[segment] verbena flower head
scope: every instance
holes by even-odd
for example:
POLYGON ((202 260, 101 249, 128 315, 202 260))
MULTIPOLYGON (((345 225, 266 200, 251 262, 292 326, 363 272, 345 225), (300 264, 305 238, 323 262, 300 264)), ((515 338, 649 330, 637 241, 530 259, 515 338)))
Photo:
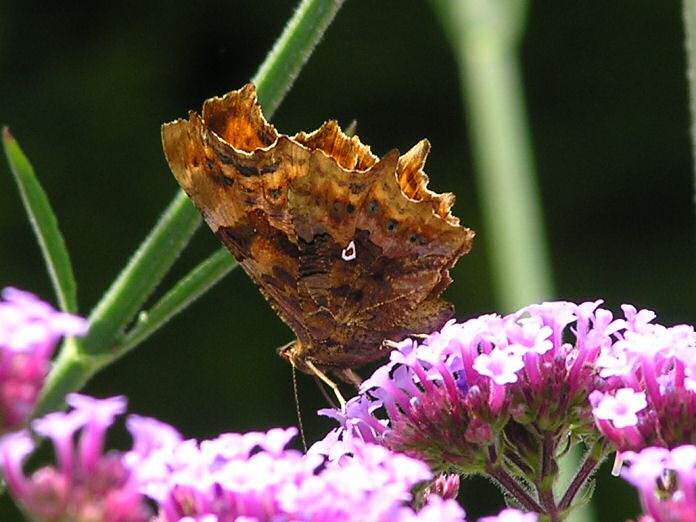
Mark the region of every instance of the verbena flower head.
POLYGON ((397 344, 388 362, 363 383, 360 394, 349 402, 345 413, 330 410, 322 412, 337 419, 342 426, 328 438, 347 442, 356 439, 382 443, 393 449, 425 460, 435 472, 479 473, 498 464, 503 456, 513 459, 516 466, 529 470, 539 469, 539 447, 549 441, 553 451, 570 436, 591 438, 597 436, 593 426, 592 409, 587 396, 603 382, 595 374, 593 364, 602 347, 611 343, 611 335, 621 324, 613 320, 610 312, 599 308, 600 302, 577 304, 566 302, 550 302, 530 306, 508 316, 486 315, 461 323, 451 322, 419 343, 409 339, 397 344))
POLYGON ((624 317, 621 328, 613 333, 613 343, 603 346, 595 364, 605 381, 603 389, 594 392, 590 397, 598 428, 618 449, 638 451, 649 446, 672 448, 687 443, 696 443, 696 425, 693 420, 696 409, 696 336, 693 327, 685 325, 669 327, 654 323, 655 314, 648 310, 636 310, 633 306, 623 305, 624 317))
POLYGON ((640 520, 644 522, 696 522, 696 445, 681 445, 670 450, 659 447, 649 447, 637 452, 628 451, 623 453, 624 460, 628 465, 622 472, 622 476, 638 489, 642 507, 645 514, 640 520))
POLYGON ((104 442, 106 431, 116 416, 125 411, 125 399, 120 397, 100 400, 76 394, 68 395, 68 403, 74 408, 70 411, 52 413, 32 423, 35 433, 51 439, 56 457, 56 465, 42 467, 27 477, 23 470, 23 463, 35 446, 30 434, 26 431, 7 434, 0 441, 0 468, 11 493, 21 508, 35 520, 43 522, 145 522, 151 517, 145 499, 139 492, 133 475, 125 465, 121 453, 104 453, 104 442))
POLYGON ((452 500, 444 500, 434 494, 418 512, 409 506, 413 499, 411 491, 416 484, 430 478, 431 474, 425 464, 377 445, 357 444, 329 460, 316 452, 306 456, 285 446, 296 433, 295 429, 274 429, 264 433, 224 434, 216 439, 198 442, 194 440, 176 442, 172 440, 161 445, 152 444, 152 429, 142 426, 139 419, 131 428, 135 438, 135 450, 128 455, 128 460, 140 483, 141 491, 155 500, 160 507, 159 522, 188 522, 192 521, 221 522, 245 521, 262 522, 305 521, 309 522, 374 521, 416 522, 421 521, 464 521, 464 511, 452 500))
POLYGON ((87 330, 87 322, 82 318, 54 310, 51 306, 29 293, 13 288, 4 288, 0 305, 0 434, 17 429, 25 424, 32 410, 50 367, 50 360, 61 336, 83 335, 87 330))
MULTIPOLYGON (((52 440, 57 464, 43 467, 28 475, 23 470, 24 462, 36 446, 27 430, 4 435, 0 440, 0 471, 18 505, 34 520, 45 522, 327 522, 375 521, 404 522, 464 522, 464 512, 454 500, 441 498, 434 491, 415 509, 414 487, 433 477, 426 464, 420 461, 394 453, 379 445, 356 443, 330 459, 316 452, 306 456, 285 446, 297 434, 295 429, 272 429, 267 432, 227 433, 211 440, 185 440, 170 426, 150 418, 130 416, 126 424, 135 441, 130 452, 104 452, 105 436, 115 417, 125 411, 125 399, 119 397, 102 400, 72 393, 67 400, 72 409, 66 413, 52 413, 32 423, 35 432, 52 440), (157 506, 157 514, 153 515, 149 505, 157 506)), ((444 493, 453 493, 454 483, 446 479, 441 486, 444 493)))

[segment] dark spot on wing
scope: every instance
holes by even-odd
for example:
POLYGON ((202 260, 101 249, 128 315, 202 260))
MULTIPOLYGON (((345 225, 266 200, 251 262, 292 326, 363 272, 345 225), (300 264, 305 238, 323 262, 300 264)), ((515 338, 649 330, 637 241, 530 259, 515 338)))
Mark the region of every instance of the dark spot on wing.
POLYGON ((331 293, 336 297, 343 298, 347 297, 350 292, 351 288, 348 284, 344 284, 332 289, 331 288, 331 293))
POLYGON ((279 265, 275 265, 273 268, 273 275, 287 285, 292 287, 296 287, 296 281, 294 277, 283 267, 279 265))
POLYGON ((242 262, 247 256, 256 235, 256 231, 249 225, 242 225, 234 227, 221 227, 216 231, 216 235, 221 241, 234 255, 238 262, 242 262))
POLYGON ((280 163, 272 163, 261 167, 260 172, 262 175, 272 173, 276 171, 277 171, 280 166, 280 163))
POLYGON ((358 194, 362 192, 365 188, 365 185, 360 183, 350 183, 349 187, 352 193, 354 194, 358 194))
POLYGON ((362 301, 362 300, 364 296, 363 290, 359 289, 349 294, 348 299, 356 303, 362 301))
POLYGON ((267 146, 274 142, 275 140, 273 136, 268 133, 258 133, 257 135, 259 140, 266 146, 267 146))
POLYGON ((226 176, 222 174, 211 174, 210 177, 212 181, 218 185, 229 187, 234 186, 234 179, 226 176))
POLYGON ((259 171, 256 167, 248 166, 237 163, 234 163, 233 166, 241 175, 246 177, 257 176, 259 175, 259 171))

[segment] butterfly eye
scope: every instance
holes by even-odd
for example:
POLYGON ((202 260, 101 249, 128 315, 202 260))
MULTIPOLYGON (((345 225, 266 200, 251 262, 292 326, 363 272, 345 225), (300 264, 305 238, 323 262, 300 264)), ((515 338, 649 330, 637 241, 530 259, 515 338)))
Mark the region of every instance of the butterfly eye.
POLYGON ((355 208, 353 204, 349 203, 346 206, 346 211, 348 214, 352 214, 355 210, 355 208))
POLYGON ((387 223, 386 227, 389 232, 393 232, 397 230, 398 226, 398 223, 394 220, 390 219, 387 223))
POLYGON ((374 214, 377 210, 379 206, 379 205, 376 200, 372 200, 369 204, 367 209, 369 214, 374 214))
POLYGON ((280 197, 281 193, 281 190, 278 188, 274 188, 270 190, 269 194, 272 199, 276 199, 280 197))
POLYGON ((342 203, 339 201, 335 201, 333 205, 333 207, 334 211, 338 213, 341 212, 342 208, 342 203))

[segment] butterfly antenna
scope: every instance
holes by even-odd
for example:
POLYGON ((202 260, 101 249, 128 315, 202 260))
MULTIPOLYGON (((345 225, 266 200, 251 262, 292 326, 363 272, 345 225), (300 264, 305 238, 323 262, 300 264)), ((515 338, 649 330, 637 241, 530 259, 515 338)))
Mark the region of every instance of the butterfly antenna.
POLYGON ((295 402, 299 431, 304 451, 306 454, 308 450, 303 422, 301 409, 300 405, 298 387, 296 369, 294 365, 291 365, 293 390, 295 402))
POLYGON ((346 408, 346 402, 339 389, 336 383, 320 370, 309 360, 305 360, 304 363, 318 378, 331 388, 339 403, 341 408, 341 412, 345 412, 346 408))

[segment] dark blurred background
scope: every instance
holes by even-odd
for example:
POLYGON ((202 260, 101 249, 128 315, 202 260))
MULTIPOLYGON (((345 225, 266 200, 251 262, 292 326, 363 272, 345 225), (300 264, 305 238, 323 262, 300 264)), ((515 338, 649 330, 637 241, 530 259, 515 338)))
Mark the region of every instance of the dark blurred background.
MULTIPOLYGON (((241 86, 252 76, 295 7, 296 0, 173 2, 143 0, 115 2, 0 2, 0 123, 9 125, 35 167, 59 217, 77 275, 81 310, 87 314, 178 189, 161 153, 159 125, 200 107, 204 99, 241 86)), ((656 310, 662 323, 696 322, 693 189, 683 35, 679 2, 532 1, 522 55, 525 83, 558 298, 573 300, 604 298, 613 310, 626 301, 656 310)), ((456 304, 459 319, 494 310, 487 253, 454 57, 428 2, 349 0, 272 120, 278 130, 289 134, 318 127, 325 119, 357 120, 359 137, 379 155, 396 146, 403 152, 424 136, 434 145, 427 167, 433 189, 457 193, 456 216, 478 232, 477 245, 453 270, 454 283, 445 295, 456 304)), ((239 269, 145 343, 92 380, 86 391, 100 396, 126 394, 132 411, 174 423, 186 436, 209 437, 219 433, 297 424, 289 366, 277 357, 274 348, 291 340, 291 334, 266 304, 248 277, 239 269)), ((0 163, 0 286, 16 285, 56 302, 11 175, 4 162, 0 163)), ((601 521, 619 521, 636 514, 636 495, 602 468, 596 500, 601 521)), ((331 425, 312 413, 325 404, 311 379, 300 376, 300 399, 309 440, 317 440, 331 425)), ((463 497, 471 519, 501 505, 496 489, 481 481, 463 483, 463 497)), ((220 245, 203 226, 160 291, 220 245)), ((3 502, 0 521, 19 517, 3 502)))

